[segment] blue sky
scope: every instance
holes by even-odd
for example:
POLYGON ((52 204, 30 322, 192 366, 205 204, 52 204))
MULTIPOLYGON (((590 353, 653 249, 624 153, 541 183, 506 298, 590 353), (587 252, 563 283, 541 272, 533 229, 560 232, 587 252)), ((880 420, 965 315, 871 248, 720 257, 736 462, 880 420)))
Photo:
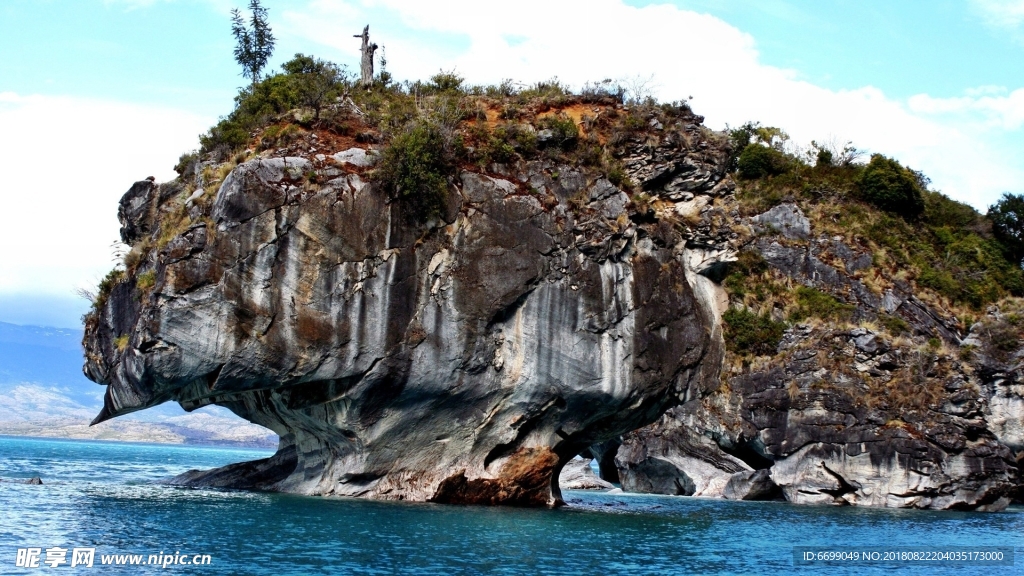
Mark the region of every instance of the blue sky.
POLYGON ((753 36, 763 63, 796 70, 801 77, 817 85, 835 90, 874 85, 893 98, 906 98, 923 92, 937 97, 961 96, 965 89, 984 85, 1019 86, 1024 78, 1024 45, 1019 42, 1020 35, 1005 27, 988 25, 994 13, 981 9, 981 4, 956 0, 902 0, 883 2, 859 0, 763 1, 706 0, 676 3, 693 9, 706 10, 753 36))
MULTIPOLYGON (((982 210, 1004 191, 1024 191, 1024 0, 834 0, 680 0, 673 2, 586 0, 497 2, 382 0, 265 0, 278 43, 272 67, 300 51, 355 66, 359 41, 351 37, 369 22, 374 40, 386 47, 390 70, 400 78, 419 78, 453 67, 473 82, 493 82, 508 77, 530 82, 556 75, 572 84, 609 77, 643 79, 661 100, 693 97, 692 105, 714 129, 754 119, 785 128, 798 146, 815 139, 852 140, 861 148, 891 155, 931 176, 935 187, 982 210)), ((132 182, 150 175, 167 180, 178 154, 195 146, 197 134, 230 109, 235 89, 244 82, 233 59, 228 11, 246 0, 5 0, 0 7, 0 169, 8 175, 0 187, 9 220, 0 233, 0 321, 73 326, 85 305, 70 296, 75 287, 93 284, 111 265, 111 244, 117 239, 116 201, 132 182)))
MULTIPOLYGON (((716 16, 753 37, 762 63, 795 71, 802 79, 832 90, 875 86, 896 99, 924 93, 937 97, 961 96, 965 89, 988 85, 1014 87, 1024 78, 1024 33, 1019 26, 991 24, 1001 19, 997 12, 983 10, 985 3, 960 0, 903 0, 896 2, 861 0, 681 0, 667 4, 716 16)), ((125 1, 111 0, 5 0, 0 6, 0 87, 17 93, 73 95, 179 106, 216 116, 225 112, 240 81, 231 54, 233 43, 227 31, 229 7, 244 5, 244 1, 179 0, 125 1)), ((350 53, 306 39, 290 28, 279 43, 275 60, 278 64, 296 51, 311 52, 355 65, 357 41, 350 53)), ((301 11, 305 3, 265 0, 274 21, 285 11, 301 11)), ((376 35, 409 34, 410 27, 397 22, 373 22, 376 35)), ((466 45, 462 36, 433 33, 430 40, 436 46, 451 45, 453 53, 466 45)), ((349 28, 359 32, 359 22, 337 23, 342 39, 349 28)), ((629 5, 640 7, 667 3, 631 1, 629 5)), ((386 10, 375 11, 389 17, 386 10)))

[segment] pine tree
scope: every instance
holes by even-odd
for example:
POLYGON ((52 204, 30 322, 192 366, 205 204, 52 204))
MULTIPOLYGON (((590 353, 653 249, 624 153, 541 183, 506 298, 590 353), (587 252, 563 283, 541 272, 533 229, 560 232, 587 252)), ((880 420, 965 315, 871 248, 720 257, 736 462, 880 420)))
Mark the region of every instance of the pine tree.
POLYGON ((237 42, 234 52, 235 59, 243 68, 242 76, 251 79, 253 87, 259 81, 260 73, 267 63, 273 51, 275 39, 271 33, 271 29, 267 21, 267 9, 261 6, 260 0, 250 0, 249 8, 251 13, 250 21, 248 27, 238 9, 232 9, 232 32, 237 42))

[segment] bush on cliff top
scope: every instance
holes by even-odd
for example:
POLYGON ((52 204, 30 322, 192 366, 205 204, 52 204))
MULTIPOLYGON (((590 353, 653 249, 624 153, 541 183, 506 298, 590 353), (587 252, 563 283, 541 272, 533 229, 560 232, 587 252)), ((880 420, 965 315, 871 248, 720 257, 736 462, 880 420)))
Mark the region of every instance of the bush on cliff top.
POLYGON ((412 214, 422 220, 439 216, 445 204, 449 185, 448 178, 455 173, 458 144, 443 126, 430 119, 424 119, 409 124, 403 131, 395 135, 383 151, 373 179, 393 197, 408 203, 412 208, 412 214))
POLYGON ((753 179, 779 175, 788 171, 792 165, 792 161, 785 153, 761 144, 750 144, 743 149, 738 158, 737 167, 740 177, 746 179, 753 179))
POLYGON ((859 183, 862 196, 868 202, 883 210, 895 213, 907 218, 917 217, 925 208, 920 180, 914 172, 902 166, 899 162, 879 154, 874 154, 860 176, 859 183))
POLYGON ((204 135, 200 136, 201 152, 208 153, 221 148, 225 153, 247 145, 253 131, 269 123, 272 117, 301 106, 309 107, 314 110, 313 121, 319 121, 322 108, 352 85, 352 78, 345 69, 332 63, 301 54, 282 65, 283 72, 271 75, 241 90, 235 98, 235 108, 228 116, 224 117, 204 135))

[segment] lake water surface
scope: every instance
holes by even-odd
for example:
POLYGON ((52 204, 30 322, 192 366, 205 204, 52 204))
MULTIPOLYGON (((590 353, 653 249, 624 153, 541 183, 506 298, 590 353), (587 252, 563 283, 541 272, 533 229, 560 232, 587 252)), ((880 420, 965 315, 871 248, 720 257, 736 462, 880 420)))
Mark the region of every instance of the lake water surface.
POLYGON ((1002 514, 793 506, 785 503, 733 502, 693 498, 566 491, 569 506, 554 510, 469 507, 305 497, 278 494, 184 489, 155 483, 192 468, 206 468, 268 456, 269 451, 0 437, 0 574, 117 573, 301 575, 310 574, 775 574, 802 573, 825 574, 903 573, 926 574, 1024 574, 1024 509, 1013 507, 1002 514), (1013 566, 883 563, 794 565, 793 546, 862 547, 1010 547, 1018 552, 1013 566), (140 555, 143 564, 157 554, 185 556, 210 555, 209 565, 127 566, 102 565, 101 557, 140 555), (30 547, 43 548, 39 568, 17 568, 17 550, 30 547), (94 567, 69 567, 74 547, 95 549, 94 567), (47 547, 68 548, 67 563, 54 568, 44 564, 47 547), (44 485, 14 483, 38 475, 44 485))

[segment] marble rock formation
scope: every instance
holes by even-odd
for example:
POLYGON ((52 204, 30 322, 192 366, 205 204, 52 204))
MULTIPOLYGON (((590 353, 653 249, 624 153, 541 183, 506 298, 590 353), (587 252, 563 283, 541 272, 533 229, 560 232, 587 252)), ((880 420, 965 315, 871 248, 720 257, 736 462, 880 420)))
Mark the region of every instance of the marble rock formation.
POLYGON ((613 484, 605 480, 601 479, 591 466, 593 460, 589 458, 576 457, 565 464, 560 473, 559 478, 559 484, 562 489, 573 490, 607 490, 615 488, 613 484))

